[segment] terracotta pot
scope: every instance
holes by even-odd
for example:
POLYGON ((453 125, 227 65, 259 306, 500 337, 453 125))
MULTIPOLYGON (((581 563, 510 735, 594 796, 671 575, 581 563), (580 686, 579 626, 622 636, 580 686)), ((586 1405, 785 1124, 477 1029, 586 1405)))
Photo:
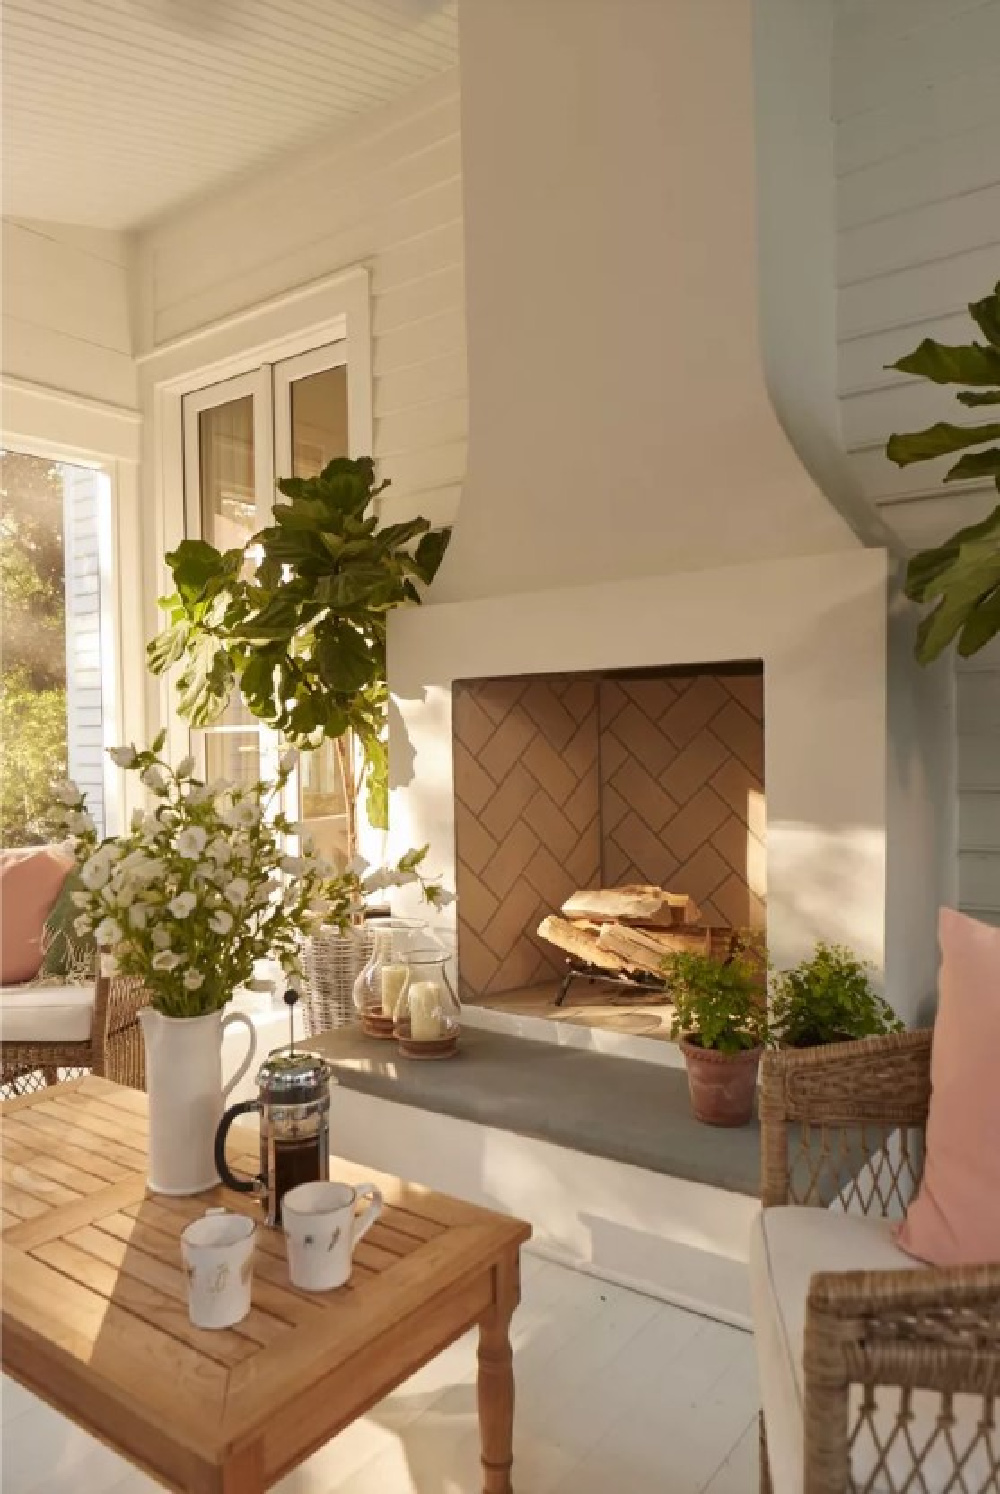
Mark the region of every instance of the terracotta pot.
POLYGON ((759 1063, 763 1049, 759 1047, 731 1054, 703 1048, 690 1033, 681 1037, 679 1045, 686 1061, 692 1110, 697 1119, 706 1124, 723 1127, 736 1127, 748 1124, 752 1120, 759 1063))

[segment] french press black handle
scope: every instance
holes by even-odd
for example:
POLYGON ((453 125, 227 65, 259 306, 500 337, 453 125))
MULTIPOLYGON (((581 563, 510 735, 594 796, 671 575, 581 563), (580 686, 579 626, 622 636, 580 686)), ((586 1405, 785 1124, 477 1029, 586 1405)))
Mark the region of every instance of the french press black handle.
POLYGON ((236 1104, 225 1111, 216 1133, 214 1145, 214 1158, 217 1171, 223 1183, 232 1190, 243 1193, 252 1193, 266 1185, 266 1179, 261 1173, 253 1178, 242 1177, 234 1173, 229 1167, 225 1153, 225 1146, 232 1123, 241 1115, 261 1112, 260 1100, 249 1100, 236 1104))

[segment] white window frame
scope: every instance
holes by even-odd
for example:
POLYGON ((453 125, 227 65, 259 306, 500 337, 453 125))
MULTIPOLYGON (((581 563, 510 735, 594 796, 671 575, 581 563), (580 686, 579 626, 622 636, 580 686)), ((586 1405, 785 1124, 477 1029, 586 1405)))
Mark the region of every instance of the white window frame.
MULTIPOLYGON (((102 635, 106 625, 108 648, 102 650, 103 738, 106 748, 127 741, 143 742, 146 732, 142 685, 145 669, 143 643, 138 470, 141 422, 140 412, 5 376, 0 376, 0 440, 5 448, 75 465, 100 469, 107 475, 100 494, 102 635)), ((123 829, 134 800, 128 776, 105 759, 105 834, 115 834, 123 829)))
MULTIPOLYGON (((291 390, 293 384, 307 377, 346 365, 348 369, 348 418, 351 410, 350 367, 346 339, 335 343, 316 347, 307 352, 277 361, 272 368, 274 424, 273 439, 273 453, 276 473, 285 476, 292 476, 293 460, 293 444, 291 390)), ((355 450, 352 442, 350 454, 354 456, 371 454, 355 450)))
MULTIPOLYGON (((155 605, 155 598, 170 589, 170 577, 162 558, 185 537, 183 409, 184 396, 293 358, 342 342, 348 370, 348 450, 353 457, 373 452, 371 312, 368 269, 360 266, 299 289, 176 340, 139 358, 141 402, 147 421, 149 543, 146 554, 147 600, 144 637, 162 630, 164 615, 155 605)), ((175 710, 173 681, 165 678, 152 684, 148 712, 168 733, 168 749, 174 761, 187 751, 188 726, 175 710)))

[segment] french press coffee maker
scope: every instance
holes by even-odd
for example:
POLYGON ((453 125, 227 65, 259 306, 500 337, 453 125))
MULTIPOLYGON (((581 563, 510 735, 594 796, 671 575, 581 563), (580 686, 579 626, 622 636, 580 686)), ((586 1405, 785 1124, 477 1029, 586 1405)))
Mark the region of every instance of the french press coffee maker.
MULTIPOLYGON (((266 1224, 273 1226, 281 1223, 281 1198, 298 1184, 329 1179, 329 1117, 332 1070, 322 1058, 294 1049, 294 1033, 288 1047, 273 1051, 257 1071, 258 1098, 229 1107, 223 1115, 215 1137, 215 1165, 224 1184, 237 1192, 258 1194, 266 1207, 266 1224), (225 1158, 225 1146, 230 1128, 238 1116, 257 1112, 260 1116, 260 1173, 252 1178, 235 1175, 225 1158)), ((291 989, 284 997, 291 1014, 298 996, 291 989)))

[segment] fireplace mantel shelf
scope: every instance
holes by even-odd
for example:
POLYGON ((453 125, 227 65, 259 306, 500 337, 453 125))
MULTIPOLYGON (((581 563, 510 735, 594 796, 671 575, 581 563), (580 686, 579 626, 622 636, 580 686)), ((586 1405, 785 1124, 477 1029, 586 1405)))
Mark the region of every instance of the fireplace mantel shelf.
POLYGON ((697 1123, 691 1115, 684 1071, 466 1027, 457 1058, 444 1063, 417 1063, 398 1056, 395 1045, 371 1040, 355 1028, 344 1028, 307 1042, 333 1065, 340 1085, 366 1094, 526 1136, 662 1174, 750 1196, 759 1193, 759 1130, 757 1124, 736 1130, 717 1130, 697 1123))

